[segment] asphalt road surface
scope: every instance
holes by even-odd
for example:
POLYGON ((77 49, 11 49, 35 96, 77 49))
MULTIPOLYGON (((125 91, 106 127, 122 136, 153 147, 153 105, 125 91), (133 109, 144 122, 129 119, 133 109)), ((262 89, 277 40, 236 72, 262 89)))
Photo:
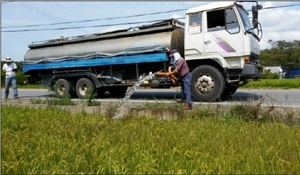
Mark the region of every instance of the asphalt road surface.
MULTIPOLYGON (((215 103, 226 104, 230 104, 241 103, 249 101, 258 102, 263 102, 264 105, 268 105, 290 107, 300 107, 300 90, 295 89, 291 90, 279 90, 257 89, 253 90, 245 89, 239 89, 231 98, 225 101, 219 102, 213 102, 215 103)), ((156 101, 168 103, 173 103, 176 98, 180 98, 180 91, 175 89, 137 89, 130 98, 129 102, 154 102, 156 101)), ((19 100, 25 99, 29 99, 36 98, 44 99, 53 97, 52 93, 45 89, 19 89, 19 100)), ((118 97, 112 97, 107 91, 102 97, 97 99, 97 101, 106 101, 117 102, 122 100, 122 96, 118 97)), ((9 98, 13 98, 12 88, 10 90, 9 98)), ((4 98, 4 88, 1 92, 1 97, 4 98)), ((202 102, 193 102, 196 104, 202 102)))

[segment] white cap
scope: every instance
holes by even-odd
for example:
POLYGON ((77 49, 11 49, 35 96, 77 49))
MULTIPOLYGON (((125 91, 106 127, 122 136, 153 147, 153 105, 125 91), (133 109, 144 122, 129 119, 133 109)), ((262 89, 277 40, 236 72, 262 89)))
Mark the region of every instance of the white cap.
POLYGON ((3 61, 7 62, 11 62, 11 60, 12 62, 11 57, 8 56, 4 58, 6 59, 3 61))

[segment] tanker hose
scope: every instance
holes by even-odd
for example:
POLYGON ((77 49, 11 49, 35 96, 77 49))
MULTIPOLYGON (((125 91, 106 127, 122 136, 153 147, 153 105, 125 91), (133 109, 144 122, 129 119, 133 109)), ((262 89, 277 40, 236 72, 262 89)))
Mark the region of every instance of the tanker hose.
MULTIPOLYGON (((179 83, 178 82, 177 78, 173 75, 170 75, 170 77, 173 83, 175 84, 179 83)), ((156 75, 159 76, 168 76, 166 75, 170 72, 157 72, 156 75)))

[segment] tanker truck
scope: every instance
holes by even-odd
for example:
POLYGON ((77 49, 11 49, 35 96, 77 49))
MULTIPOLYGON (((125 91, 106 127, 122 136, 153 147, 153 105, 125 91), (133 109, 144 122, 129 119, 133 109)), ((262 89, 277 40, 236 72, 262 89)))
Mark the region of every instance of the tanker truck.
MULTIPOLYGON (((261 25, 258 21, 258 10, 263 7, 253 0, 252 19, 239 1, 226 2, 217 2, 192 8, 187 10, 184 22, 172 18, 141 26, 101 33, 69 37, 63 37, 40 42, 33 42, 28 46, 29 50, 25 53, 23 65, 23 73, 28 75, 32 78, 40 77, 44 86, 49 87, 59 98, 70 96, 77 98, 86 98, 90 88, 100 96, 107 91, 114 96, 124 95, 129 87, 138 82, 143 75, 159 72, 168 72, 170 61, 169 54, 171 49, 176 49, 187 62, 192 74, 191 91, 192 98, 196 101, 208 102, 215 101, 232 94, 241 86, 252 80, 258 80, 262 75, 262 68, 259 62, 260 49, 259 44, 262 34, 261 25)), ((168 77, 156 74, 142 83, 141 86, 152 88, 167 88, 180 86, 180 77, 168 77)))

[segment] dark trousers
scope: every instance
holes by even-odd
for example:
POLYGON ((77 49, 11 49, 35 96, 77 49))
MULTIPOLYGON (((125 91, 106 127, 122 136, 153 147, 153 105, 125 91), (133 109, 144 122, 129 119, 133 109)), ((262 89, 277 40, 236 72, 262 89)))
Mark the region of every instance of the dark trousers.
POLYGON ((185 99, 187 104, 192 104, 191 95, 190 88, 192 76, 190 72, 187 74, 183 77, 182 76, 181 90, 182 94, 182 98, 185 99))
POLYGON ((6 78, 5 81, 5 98, 7 98, 9 94, 9 87, 11 83, 13 90, 13 94, 15 98, 18 97, 18 93, 17 84, 16 77, 11 77, 13 78, 6 78))

